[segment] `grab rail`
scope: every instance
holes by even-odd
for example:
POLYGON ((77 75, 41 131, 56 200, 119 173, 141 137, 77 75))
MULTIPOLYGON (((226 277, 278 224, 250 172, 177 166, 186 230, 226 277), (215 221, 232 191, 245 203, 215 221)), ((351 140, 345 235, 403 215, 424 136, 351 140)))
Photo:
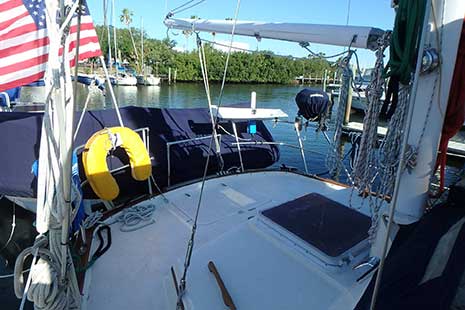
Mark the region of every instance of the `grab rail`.
MULTIPOLYGON (((170 150, 172 145, 182 144, 187 142, 198 141, 203 140, 208 138, 212 138, 213 135, 208 135, 206 136, 198 137, 180 140, 168 142, 166 143, 167 151, 167 186, 170 187, 171 185, 171 165, 170 150)), ((221 143, 221 134, 216 134, 215 138, 217 138, 219 143, 221 143)))

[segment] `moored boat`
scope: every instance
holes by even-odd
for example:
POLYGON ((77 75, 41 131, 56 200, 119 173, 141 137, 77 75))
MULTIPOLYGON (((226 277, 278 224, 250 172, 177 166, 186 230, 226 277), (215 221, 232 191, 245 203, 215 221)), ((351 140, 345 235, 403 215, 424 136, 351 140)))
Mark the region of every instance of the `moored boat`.
MULTIPOLYGON (((37 229, 41 234, 34 247, 25 250, 18 260, 16 271, 18 297, 30 299, 47 309, 61 303, 66 308, 103 309, 304 309, 397 309, 427 306, 449 309, 463 275, 464 263, 465 218, 462 210, 448 212, 445 206, 428 205, 430 178, 436 170, 436 161, 443 168, 449 135, 461 127, 464 116, 464 91, 460 84, 465 67, 462 56, 465 51, 465 4, 462 0, 400 1, 393 33, 370 27, 335 26, 246 22, 237 22, 237 15, 230 21, 176 20, 171 13, 165 23, 171 28, 243 35, 300 42, 304 41, 370 49, 376 52, 376 60, 367 97, 369 102, 358 152, 354 153, 354 171, 348 171, 342 162, 341 143, 342 123, 351 86, 350 60, 355 51, 349 47, 341 62, 343 75, 339 105, 335 114, 332 137, 328 136, 324 108, 307 110, 301 107, 293 123, 303 153, 301 130, 307 122, 317 122, 316 129, 329 141, 327 164, 332 174, 346 173, 350 183, 346 185, 284 167, 276 171, 248 171, 242 167, 235 173, 208 177, 208 168, 219 152, 217 135, 220 122, 230 122, 241 165, 243 161, 241 148, 248 144, 237 133, 237 121, 245 121, 248 134, 255 135, 258 121, 275 119, 285 115, 278 109, 261 109, 252 94, 250 106, 239 108, 212 104, 201 38, 198 48, 208 107, 207 122, 211 130, 201 179, 180 185, 152 198, 131 202, 103 214, 95 211, 81 225, 81 234, 72 248, 68 235, 69 223, 78 208, 71 206, 70 185, 62 186, 72 173, 56 163, 59 159, 71 159, 72 139, 58 139, 65 127, 57 126, 55 131, 46 126, 41 145, 42 162, 39 167, 39 197, 37 207, 37 229), (376 139, 377 122, 382 104, 381 97, 384 86, 384 53, 389 44, 395 45, 390 54, 389 73, 400 80, 398 106, 391 120, 389 133, 379 146, 376 139), (26 286, 23 292, 23 264, 26 256, 35 256, 26 286), (439 58, 456 61, 436 63, 422 61, 426 50, 439 58), (72 260, 71 250, 80 250, 80 260, 72 260), (430 230, 427 222, 433 222, 434 236, 424 234, 430 230), (457 117, 443 126, 446 115, 457 117), (425 215, 427 207, 434 210, 425 215)), ((99 128, 90 140, 108 144, 109 148, 98 153, 99 162, 105 163, 109 150, 126 143, 117 134, 124 131, 99 128)), ((132 177, 138 179, 140 170, 149 172, 131 149, 125 149, 132 164, 132 177)), ((86 176, 104 189, 108 178, 108 168, 86 176)), ((47 111, 51 120, 60 120, 65 108, 47 111)), ((66 108, 66 102, 58 96, 49 101, 66 108)), ((71 125, 73 113, 63 113, 71 125)), ((124 128, 121 116, 117 115, 120 128, 124 128)), ((137 155, 148 156, 141 148, 137 155)), ((84 153, 94 149, 85 147, 84 153)))

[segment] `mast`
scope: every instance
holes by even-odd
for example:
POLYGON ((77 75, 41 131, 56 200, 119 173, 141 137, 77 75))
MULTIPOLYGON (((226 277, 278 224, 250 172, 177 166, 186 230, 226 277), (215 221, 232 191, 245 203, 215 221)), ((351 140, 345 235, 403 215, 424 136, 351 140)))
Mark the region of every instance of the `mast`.
POLYGON ((430 178, 434 171, 441 132, 444 121, 457 54, 465 12, 465 0, 432 0, 432 6, 427 8, 427 14, 431 13, 423 31, 423 36, 418 59, 414 82, 411 95, 409 117, 411 125, 406 130, 406 144, 417 150, 416 166, 410 171, 404 170, 399 179, 397 208, 394 217, 394 221, 399 224, 407 224, 415 222, 423 215, 429 190, 430 178), (440 52, 439 59, 443 59, 438 68, 431 72, 421 73, 422 57, 428 47, 440 52))
POLYGON ((144 84, 145 82, 146 74, 145 69, 144 52, 144 43, 143 26, 143 18, 141 18, 141 68, 144 79, 144 84))
POLYGON ((112 0, 112 18, 114 42, 114 47, 115 63, 115 67, 116 77, 118 77, 118 63, 117 54, 118 56, 117 49, 117 42, 116 31, 116 27, 115 8, 115 2, 116 1, 112 0))
POLYGON ((111 65, 112 57, 111 37, 110 32, 110 28, 109 24, 107 20, 108 6, 108 0, 104 0, 103 2, 104 8, 104 26, 107 30, 108 49, 108 54, 110 66, 110 72, 112 67, 111 65))

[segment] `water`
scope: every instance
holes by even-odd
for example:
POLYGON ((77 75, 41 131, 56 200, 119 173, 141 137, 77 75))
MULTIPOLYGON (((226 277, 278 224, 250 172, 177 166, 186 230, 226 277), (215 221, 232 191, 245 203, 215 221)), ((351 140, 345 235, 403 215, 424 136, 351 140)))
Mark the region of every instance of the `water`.
MULTIPOLYGON (((120 106, 135 105, 145 107, 176 108, 192 108, 208 106, 203 85, 199 83, 178 83, 170 86, 166 85, 145 87, 116 87, 115 92, 120 106)), ((235 84, 226 86, 222 100, 222 103, 226 105, 250 100, 250 93, 254 90, 257 94, 257 108, 280 108, 289 115, 289 121, 293 122, 297 112, 297 107, 294 100, 296 94, 301 90, 302 86, 250 84, 243 85, 235 84)), ((314 125, 301 133, 304 138, 304 147, 312 152, 306 152, 306 160, 309 172, 325 177, 329 176, 325 163, 326 153, 328 149, 328 144, 321 133, 316 133, 314 125)), ((267 126, 277 141, 298 146, 297 139, 293 124, 267 122, 267 126)), ((287 147, 281 147, 281 156, 279 162, 275 164, 276 168, 283 164, 296 168, 303 172, 304 167, 301 155, 299 150, 287 147)), ((0 297, 2 301, 2 309, 15 309, 19 304, 12 293, 12 279, 0 279, 0 297)), ((91 92, 91 98, 88 109, 97 109, 110 108, 112 105, 109 93, 106 98, 101 95, 100 91, 91 92)), ((457 178, 457 174, 464 164, 462 160, 450 160, 446 177, 448 183, 454 182, 457 178)), ((211 89, 213 103, 217 104, 220 85, 212 84, 211 89)), ((83 104, 87 95, 87 90, 81 87, 77 101, 83 104)), ((26 92, 23 100, 34 99, 34 95, 26 92)), ((329 121, 329 128, 328 135, 332 137, 332 121, 329 121)), ((347 177, 342 173, 339 180, 347 183, 347 177)), ((11 272, 0 266, 0 274, 11 272)), ((345 143, 344 148, 346 152, 350 147, 350 143, 345 143)), ((348 159, 343 162, 348 167, 348 159)))
MULTIPOLYGON (((115 93, 118 98, 120 106, 133 105, 147 107, 174 108, 190 108, 207 107, 208 105, 203 84, 199 83, 178 83, 170 86, 164 85, 160 87, 156 86, 150 87, 115 87, 115 93)), ((250 100, 250 95, 253 90, 257 93, 257 108, 279 108, 289 115, 289 121, 293 122, 297 112, 297 107, 294 100, 295 96, 302 88, 301 86, 269 85, 261 84, 234 84, 225 86, 221 104, 226 105, 250 100)), ((315 127, 310 127, 303 133, 305 141, 305 147, 313 151, 307 154, 307 163, 309 172, 320 174, 325 173, 325 154, 328 145, 321 134, 315 134, 315 127)), ((267 121, 267 126, 277 141, 299 146, 293 124, 278 123, 274 125, 272 121, 267 121)), ((303 162, 299 150, 282 146, 280 161, 274 166, 278 166, 282 164, 304 170, 303 162)), ((98 109, 111 107, 112 103, 109 94, 105 99, 97 92, 92 93, 89 109, 98 109)), ((210 85, 213 104, 217 103, 220 90, 220 84, 210 85)), ((83 103, 86 93, 83 91, 79 94, 83 103)))
MULTIPOLYGON (((208 106, 203 83, 178 83, 170 86, 166 85, 145 87, 137 86, 122 86, 114 88, 120 106, 133 105, 147 107, 174 108, 195 108, 208 106)), ((221 104, 226 105, 250 100, 250 95, 253 90, 257 93, 257 107, 282 109, 289 116, 288 121, 293 122, 297 112, 294 96, 304 87, 300 85, 241 84, 233 84, 225 86, 221 104)), ((315 133, 316 124, 311 124, 308 128, 302 132, 306 154, 306 161, 309 172, 325 177, 329 177, 326 166, 326 156, 329 146, 322 133, 315 133)), ((275 124, 271 121, 267 121, 267 126, 276 141, 299 146, 293 124, 279 123, 275 124)), ((279 161, 273 166, 278 167, 283 164, 304 171, 304 164, 299 150, 281 145, 281 156, 279 161)), ((105 99, 99 91, 91 93, 90 109, 99 109, 113 107, 109 93, 105 99)), ((463 166, 463 160, 450 159, 446 175, 448 183, 455 181, 456 175, 463 166)), ((213 104, 217 104, 220 91, 220 84, 210 84, 213 104)), ((87 88, 81 87, 79 102, 84 102, 87 95, 87 88)), ((332 138, 334 122, 331 118, 328 123, 328 135, 332 138)), ((346 184, 347 176, 342 172, 338 180, 346 184)), ((344 155, 350 149, 351 145, 347 141, 344 145, 344 155)), ((348 155, 346 157, 345 166, 349 167, 348 155)), ((361 121, 364 115, 354 115, 361 121)), ((337 101, 334 107, 334 112, 337 107, 337 101)))

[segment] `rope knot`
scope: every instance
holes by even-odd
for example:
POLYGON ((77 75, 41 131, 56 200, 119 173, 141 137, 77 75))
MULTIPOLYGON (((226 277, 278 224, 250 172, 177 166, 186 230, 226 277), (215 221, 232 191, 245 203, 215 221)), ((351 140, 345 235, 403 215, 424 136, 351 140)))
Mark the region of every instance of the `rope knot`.
POLYGON ((408 145, 408 147, 405 153, 405 166, 410 174, 412 171, 416 166, 417 164, 418 148, 414 147, 415 146, 408 145))

